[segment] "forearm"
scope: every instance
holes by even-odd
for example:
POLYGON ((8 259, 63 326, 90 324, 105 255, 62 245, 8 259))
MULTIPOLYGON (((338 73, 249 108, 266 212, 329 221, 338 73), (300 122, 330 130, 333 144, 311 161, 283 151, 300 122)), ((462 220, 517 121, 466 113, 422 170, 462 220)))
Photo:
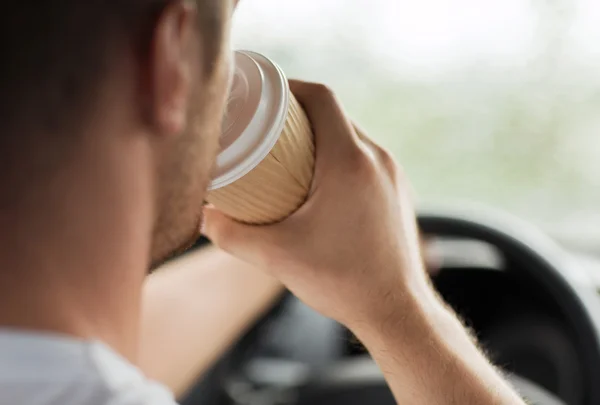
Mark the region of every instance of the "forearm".
POLYGON ((144 292, 140 361, 139 365, 146 375, 165 384, 178 395, 184 393, 191 385, 231 344, 257 318, 268 308, 282 291, 281 284, 229 255, 211 247, 181 257, 149 277, 144 292))
POLYGON ((419 405, 441 404, 520 405, 525 404, 516 393, 487 360, 454 313, 443 304, 428 287, 417 296, 409 294, 398 299, 393 305, 396 309, 371 325, 363 325, 356 328, 357 335, 370 351, 384 373, 398 403, 419 405))

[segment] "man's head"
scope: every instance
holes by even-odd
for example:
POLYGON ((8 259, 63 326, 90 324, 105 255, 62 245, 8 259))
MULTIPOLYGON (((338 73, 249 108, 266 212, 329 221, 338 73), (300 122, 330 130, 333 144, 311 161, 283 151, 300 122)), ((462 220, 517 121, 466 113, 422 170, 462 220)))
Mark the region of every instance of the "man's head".
POLYGON ((67 171, 118 167, 128 152, 138 166, 140 182, 146 181, 150 186, 141 189, 150 191, 153 234, 150 260, 158 263, 197 237, 204 195, 218 147, 218 138, 228 85, 230 56, 229 41, 229 23, 235 0, 60 0, 33 0, 28 2, 13 2, 0 12, 0 49, 3 61, 0 66, 0 212, 8 213, 29 202, 32 190, 48 188, 67 171), (94 159, 95 168, 86 167, 80 156, 91 148, 97 150, 98 162, 94 159))

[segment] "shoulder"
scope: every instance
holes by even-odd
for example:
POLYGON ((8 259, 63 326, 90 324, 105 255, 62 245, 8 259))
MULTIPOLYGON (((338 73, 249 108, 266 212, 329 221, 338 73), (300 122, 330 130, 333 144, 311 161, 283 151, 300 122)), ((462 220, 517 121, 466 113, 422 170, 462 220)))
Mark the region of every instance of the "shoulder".
POLYGON ((80 405, 176 405, 173 395, 163 386, 146 378, 138 369, 107 346, 98 342, 82 341, 67 337, 34 333, 0 331, 0 404, 80 405))
MULTIPOLYGON (((111 393, 108 399, 107 405, 177 405, 173 396, 162 387, 153 383, 147 383, 134 387, 130 387, 124 390, 116 391, 111 393)), ((105 404, 97 404, 100 405, 105 405, 105 404)))
MULTIPOLYGON (((176 405, 173 394, 164 386, 148 379, 134 366, 104 345, 103 344, 90 344, 87 356, 93 375, 92 379, 97 385, 95 390, 103 399, 97 405, 176 405)), ((91 405, 96 405, 93 401, 91 405)))

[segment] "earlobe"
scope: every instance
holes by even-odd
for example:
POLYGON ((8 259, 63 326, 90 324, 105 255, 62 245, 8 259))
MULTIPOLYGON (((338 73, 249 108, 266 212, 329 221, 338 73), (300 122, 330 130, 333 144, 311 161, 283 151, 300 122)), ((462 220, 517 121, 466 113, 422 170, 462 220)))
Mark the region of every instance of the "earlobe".
POLYGON ((158 134, 169 136, 177 136, 185 129, 192 82, 191 73, 195 63, 197 50, 193 47, 196 9, 187 3, 181 1, 171 3, 165 8, 157 20, 154 31, 153 50, 151 60, 151 88, 153 124, 158 134))

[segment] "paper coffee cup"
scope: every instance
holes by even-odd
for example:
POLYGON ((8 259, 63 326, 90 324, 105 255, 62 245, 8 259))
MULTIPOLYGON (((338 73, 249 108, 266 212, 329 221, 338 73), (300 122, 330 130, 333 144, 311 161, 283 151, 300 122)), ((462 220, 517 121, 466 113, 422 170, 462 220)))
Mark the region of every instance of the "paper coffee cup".
POLYGON ((289 216, 304 203, 310 190, 314 170, 315 158, 314 140, 309 121, 299 104, 289 90, 287 79, 280 68, 268 58, 254 52, 238 51, 235 56, 235 71, 221 137, 221 150, 217 158, 216 166, 207 201, 230 217, 242 222, 252 224, 267 224, 277 222, 289 216))

